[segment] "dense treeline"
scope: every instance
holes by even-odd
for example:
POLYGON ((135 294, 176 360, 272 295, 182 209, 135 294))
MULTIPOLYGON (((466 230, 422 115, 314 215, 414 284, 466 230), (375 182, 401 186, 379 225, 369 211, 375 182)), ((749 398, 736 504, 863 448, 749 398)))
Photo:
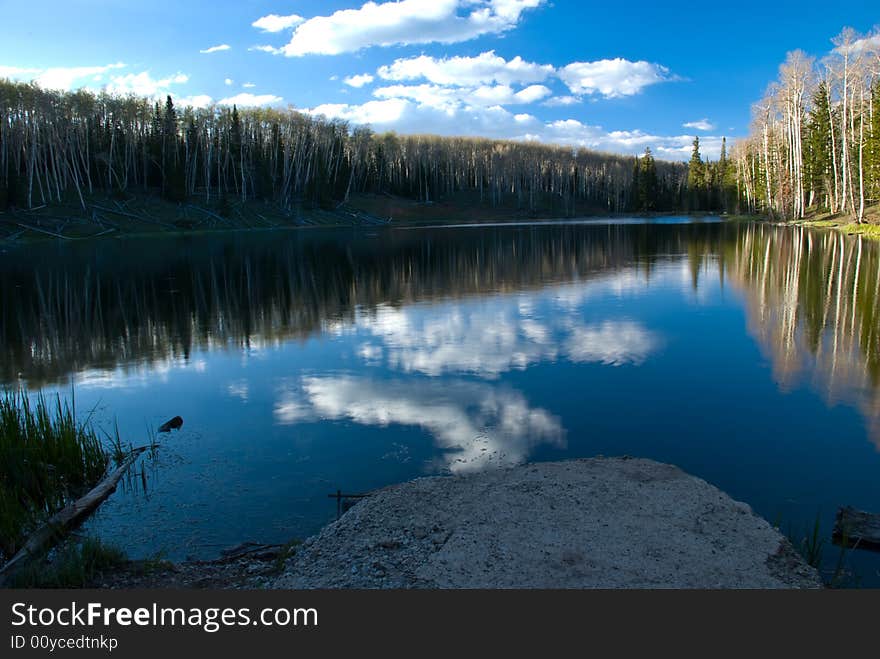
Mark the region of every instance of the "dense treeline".
POLYGON ((252 199, 267 200, 286 208, 305 203, 326 207, 346 201, 354 192, 385 193, 431 202, 459 192, 470 192, 482 202, 493 205, 510 204, 533 211, 549 207, 558 213, 684 210, 710 209, 709 200, 689 197, 687 165, 654 160, 650 153, 640 159, 542 144, 480 139, 382 134, 290 110, 213 107, 204 109, 176 108, 170 96, 163 105, 143 98, 96 94, 83 90, 69 93, 44 90, 35 85, 0 80, 0 208, 25 208, 74 200, 85 208, 87 196, 96 192, 139 191, 156 192, 173 201, 197 197, 208 203, 252 199))
POLYGON ((865 221, 865 204, 880 198, 880 77, 880 35, 861 36, 848 27, 832 41, 836 48, 819 62, 800 51, 790 52, 779 70, 779 79, 770 86, 764 98, 753 107, 754 120, 750 137, 737 143, 735 158, 736 178, 743 203, 748 210, 782 218, 803 218, 810 208, 851 215, 859 222, 865 221))

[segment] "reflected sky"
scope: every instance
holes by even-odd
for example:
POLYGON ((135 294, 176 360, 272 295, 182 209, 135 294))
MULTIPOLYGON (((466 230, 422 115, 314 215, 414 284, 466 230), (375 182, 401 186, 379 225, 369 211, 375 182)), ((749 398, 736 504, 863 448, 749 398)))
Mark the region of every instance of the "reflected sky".
POLYGON ((697 224, 595 224, 356 232, 345 231, 169 238, 142 245, 113 241, 10 252, 0 266, 0 381, 48 392, 75 393, 77 409, 133 444, 143 444, 161 423, 179 414, 184 428, 160 437, 160 454, 98 512, 88 530, 120 539, 132 556, 207 557, 244 540, 275 542, 310 535, 336 514, 328 493, 374 489, 428 474, 457 474, 539 460, 629 454, 673 462, 754 506, 763 516, 809 527, 818 513, 829 530, 838 504, 880 510, 876 479, 880 469, 880 300, 880 257, 876 246, 841 236, 766 226, 709 222, 697 224))

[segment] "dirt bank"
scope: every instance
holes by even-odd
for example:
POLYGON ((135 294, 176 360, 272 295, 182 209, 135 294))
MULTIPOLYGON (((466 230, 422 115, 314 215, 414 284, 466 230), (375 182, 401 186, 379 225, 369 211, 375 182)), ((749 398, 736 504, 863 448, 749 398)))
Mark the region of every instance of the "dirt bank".
POLYGON ((780 533, 743 503, 737 502, 713 486, 672 466, 642 459, 600 458, 596 459, 534 464, 466 476, 424 478, 384 489, 360 503, 305 544, 266 585, 273 588, 809 588, 822 585, 816 570, 806 565, 780 533))

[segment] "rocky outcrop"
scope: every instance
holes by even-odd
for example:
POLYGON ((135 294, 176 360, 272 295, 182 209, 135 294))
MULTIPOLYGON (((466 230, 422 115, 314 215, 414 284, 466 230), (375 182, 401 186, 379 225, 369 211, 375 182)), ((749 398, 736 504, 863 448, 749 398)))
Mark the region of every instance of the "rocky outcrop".
POLYGON ((465 476, 423 478, 377 491, 305 543, 286 565, 283 572, 266 585, 273 588, 820 588, 820 576, 794 552, 786 539, 745 504, 735 501, 713 486, 673 466, 642 459, 598 458, 550 463, 537 463, 465 476))

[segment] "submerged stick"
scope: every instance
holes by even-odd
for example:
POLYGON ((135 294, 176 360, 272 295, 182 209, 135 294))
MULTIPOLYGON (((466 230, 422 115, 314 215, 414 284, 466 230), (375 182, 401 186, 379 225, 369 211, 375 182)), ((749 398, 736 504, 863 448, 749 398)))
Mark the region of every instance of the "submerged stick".
POLYGON ((0 587, 4 586, 8 578, 20 564, 35 556, 62 536, 73 527, 79 524, 105 500, 116 488, 120 479, 147 447, 140 447, 132 450, 113 472, 106 475, 92 490, 51 517, 46 524, 31 535, 22 547, 0 570, 0 587))

